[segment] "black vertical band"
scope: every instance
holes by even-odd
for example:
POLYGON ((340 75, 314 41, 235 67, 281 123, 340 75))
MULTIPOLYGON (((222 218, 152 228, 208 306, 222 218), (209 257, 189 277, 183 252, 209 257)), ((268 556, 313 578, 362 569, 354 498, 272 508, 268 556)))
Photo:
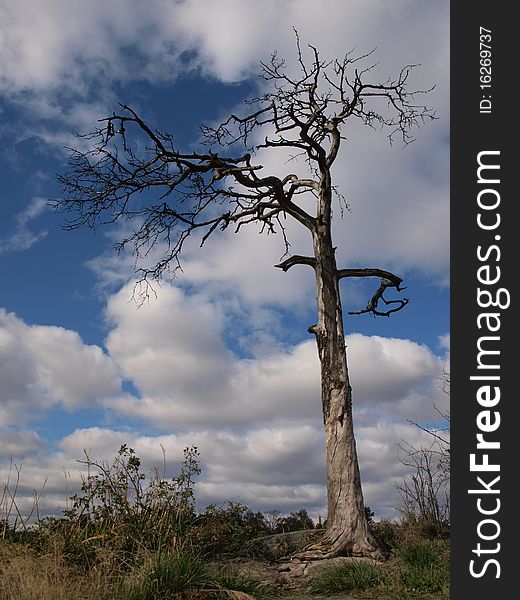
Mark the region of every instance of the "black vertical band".
POLYGON ((514 585, 515 539, 518 528, 517 497, 514 489, 517 483, 520 434, 516 417, 520 396, 512 380, 519 354, 512 343, 519 329, 515 313, 516 301, 513 288, 515 275, 513 264, 518 253, 516 239, 520 239, 514 207, 520 201, 512 183, 520 168, 512 166, 518 153, 515 78, 518 35, 514 18, 505 3, 476 0, 451 2, 451 236, 452 240, 451 305, 451 380, 452 596, 454 600, 508 598, 514 585))

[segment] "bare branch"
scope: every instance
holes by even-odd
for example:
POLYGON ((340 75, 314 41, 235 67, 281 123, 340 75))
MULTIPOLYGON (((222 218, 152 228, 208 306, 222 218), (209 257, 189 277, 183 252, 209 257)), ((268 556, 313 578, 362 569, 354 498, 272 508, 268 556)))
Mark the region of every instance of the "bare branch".
POLYGON ((338 280, 350 277, 381 277, 381 284, 370 300, 365 309, 357 311, 351 311, 347 314, 356 315, 370 313, 376 316, 384 316, 388 317, 391 314, 400 310, 410 302, 407 298, 395 300, 385 300, 384 293, 387 288, 394 287, 398 292, 407 288, 401 288, 402 279, 398 277, 390 272, 376 268, 353 268, 349 269, 341 269, 336 272, 336 276, 338 280), (383 312, 378 309, 378 304, 381 299, 385 305, 396 305, 396 307, 383 312))
POLYGON ((289 270, 293 266, 298 264, 307 265, 311 266, 311 267, 315 268, 316 264, 316 259, 311 257, 307 257, 298 255, 294 255, 279 264, 275 265, 276 268, 280 268, 285 272, 289 270))
POLYGON ((448 447, 444 450, 448 453, 450 452, 449 445, 449 441, 441 436, 439 435, 437 431, 443 431, 441 430, 435 430, 427 428, 412 420, 407 419, 408 422, 431 436, 443 444, 444 444, 448 447))
POLYGON ((338 280, 347 277, 381 277, 381 284, 364 309, 349 312, 348 315, 360 315, 365 313, 369 313, 379 317, 388 317, 393 313, 403 309, 409 302, 408 298, 404 298, 397 300, 386 300, 383 294, 387 288, 393 287, 399 292, 407 288, 401 287, 402 279, 391 273, 382 269, 371 268, 365 269, 338 269, 336 276, 338 280), (383 312, 377 309, 381 299, 387 307, 392 304, 396 305, 395 307, 383 312))
POLYGON ((402 283, 402 279, 387 271, 377 268, 351 268, 349 269, 339 269, 337 272, 337 279, 352 277, 380 277, 388 280, 397 288, 397 292, 401 290, 400 285, 402 283))
POLYGON ((383 316, 388 317, 393 313, 398 311, 405 307, 410 301, 406 298, 395 300, 386 300, 383 294, 388 287, 396 287, 400 290, 394 283, 382 278, 380 287, 376 291, 370 300, 365 309, 357 311, 349 311, 348 314, 355 315, 370 313, 376 316, 383 316), (395 307, 383 312, 378 309, 379 300, 382 300, 386 306, 392 305, 396 305, 395 307))
MULTIPOLYGON (((369 80, 373 65, 357 68, 371 53, 359 57, 348 51, 341 60, 323 60, 314 45, 304 47, 296 30, 297 72, 289 75, 283 60, 273 53, 270 62, 262 63, 262 76, 267 83, 266 92, 245 102, 245 111, 231 115, 217 127, 202 125, 202 151, 184 152, 178 148, 173 135, 153 128, 130 106, 121 103, 119 112, 100 119, 101 126, 82 137, 92 148, 86 152, 69 150, 69 171, 59 178, 66 196, 53 204, 72 215, 65 228, 92 227, 126 220, 134 230, 115 245, 119 251, 131 248, 136 260, 136 271, 144 281, 161 278, 165 271, 175 272, 179 267, 184 244, 193 232, 200 231, 201 246, 215 233, 232 225, 236 233, 246 224, 259 223, 265 233, 282 232, 287 253, 289 245, 281 219, 288 215, 313 233, 319 220, 330 222, 330 189, 342 201, 341 193, 333 186, 330 170, 339 153, 343 137, 340 131, 348 119, 358 119, 370 126, 377 125, 388 130, 390 140, 399 133, 406 144, 411 140, 411 130, 427 118, 435 118, 428 107, 413 104, 417 92, 408 90, 408 79, 414 65, 407 65, 397 76, 381 83, 369 80), (293 172, 281 178, 252 161, 255 154, 264 147, 272 150, 289 148, 304 157, 308 169, 305 174, 293 172), (162 259, 148 268, 142 261, 160 243, 162 259), (303 208, 306 198, 312 200, 314 211, 303 208), (258 140, 259 131, 268 133, 258 140)), ((400 280, 387 272, 342 270, 337 277, 378 275, 389 281, 373 297, 365 312, 388 315, 404 306, 404 301, 384 313, 378 312, 377 305, 390 283, 399 291, 400 280)))

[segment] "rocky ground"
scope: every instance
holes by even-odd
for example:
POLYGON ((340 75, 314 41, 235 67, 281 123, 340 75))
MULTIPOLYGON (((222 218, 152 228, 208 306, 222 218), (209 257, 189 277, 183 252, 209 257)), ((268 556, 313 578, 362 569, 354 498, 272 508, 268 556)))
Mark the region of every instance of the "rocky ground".
MULTIPOLYGON (((263 537, 252 541, 244 550, 244 557, 224 557, 216 563, 221 567, 235 569, 267 584, 272 588, 278 591, 280 597, 291 597, 291 600, 317 600, 324 596, 310 595, 305 592, 312 580, 321 570, 346 562, 371 560, 366 558, 341 557, 319 560, 304 560, 292 557, 294 553, 301 551, 305 546, 319 539, 324 530, 306 530, 263 537)), ((352 596, 343 595, 335 597, 328 596, 326 600, 357 600, 352 596)))
POLYGON ((219 561, 220 566, 235 568, 241 572, 263 582, 280 591, 284 595, 289 595, 293 596, 295 592, 305 590, 314 576, 326 568, 346 562, 360 560, 369 560, 371 559, 339 557, 321 560, 309 561, 294 559, 287 561, 271 561, 256 559, 241 558, 219 561))

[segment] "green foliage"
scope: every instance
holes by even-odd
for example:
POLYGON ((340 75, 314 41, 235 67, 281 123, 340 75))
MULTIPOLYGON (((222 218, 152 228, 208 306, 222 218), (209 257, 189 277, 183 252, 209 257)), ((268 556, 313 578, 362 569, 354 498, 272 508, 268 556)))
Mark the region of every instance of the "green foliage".
POLYGON ((290 515, 286 517, 278 517, 276 520, 276 526, 273 533, 281 533, 293 531, 297 531, 307 529, 314 529, 314 523, 307 513, 306 509, 302 509, 299 511, 290 513, 290 515))
POLYGON ((36 543, 36 532, 32 529, 18 528, 18 521, 16 518, 13 523, 9 523, 8 519, 0 519, 0 539, 12 542, 31 546, 36 543))
POLYGON ((124 578, 120 585, 118 597, 125 600, 164 600, 172 598, 174 594, 179 594, 201 590, 213 592, 213 596, 220 595, 237 598, 232 592, 238 592, 255 597, 264 597, 274 595, 274 590, 267 585, 233 567, 212 571, 208 569, 206 561, 202 555, 188 548, 180 548, 175 553, 157 554, 152 556, 142 567, 139 571, 124 578))
POLYGON ((370 530, 375 537, 382 546, 385 549, 389 552, 393 551, 400 544, 402 526, 390 520, 381 520, 381 521, 370 523, 370 530))
POLYGON ((439 561, 439 556, 434 546, 430 543, 422 541, 415 541, 402 546, 399 550, 399 557, 404 564, 413 568, 427 568, 438 563, 439 561))
POLYGON ((146 484, 147 477, 141 470, 141 461, 132 448, 122 445, 113 463, 96 462, 87 455, 82 463, 86 469, 80 493, 70 497, 72 504, 61 519, 49 518, 40 520, 36 528, 37 539, 36 544, 39 550, 44 550, 46 545, 61 546, 61 552, 70 564, 82 569, 89 569, 108 551, 119 559, 120 565, 129 564, 142 554, 148 552, 161 552, 167 548, 172 548, 185 536, 195 517, 194 479, 200 472, 197 447, 184 449, 184 461, 179 475, 168 481, 155 470, 146 484))
POLYGON ((360 561, 347 562, 337 566, 329 568, 315 578, 312 582, 309 588, 310 592, 316 594, 328 594, 355 591, 359 591, 379 586, 383 581, 383 574, 381 568, 368 562, 360 561))
POLYGON ((228 501, 223 507, 211 504, 195 519, 187 536, 195 546, 204 548, 206 554, 216 554, 224 552, 234 552, 238 550, 250 539, 269 532, 262 513, 254 513, 241 503, 228 501))
POLYGON ((375 515, 374 510, 373 512, 369 506, 365 506, 364 508, 368 523, 371 524, 374 522, 373 518, 375 515))

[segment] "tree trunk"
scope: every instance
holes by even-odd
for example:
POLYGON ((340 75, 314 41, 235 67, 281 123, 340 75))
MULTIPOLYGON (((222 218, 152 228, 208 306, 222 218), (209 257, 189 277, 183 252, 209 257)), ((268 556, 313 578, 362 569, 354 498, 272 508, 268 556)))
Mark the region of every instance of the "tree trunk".
POLYGON ((335 256, 329 227, 327 223, 317 226, 314 238, 315 267, 317 291, 318 323, 309 330, 315 333, 321 367, 321 392, 327 461, 327 498, 328 502, 327 529, 322 541, 308 549, 307 556, 319 558, 338 554, 380 556, 379 546, 369 530, 364 504, 353 427, 351 387, 349 381, 343 326, 343 320, 335 256))

